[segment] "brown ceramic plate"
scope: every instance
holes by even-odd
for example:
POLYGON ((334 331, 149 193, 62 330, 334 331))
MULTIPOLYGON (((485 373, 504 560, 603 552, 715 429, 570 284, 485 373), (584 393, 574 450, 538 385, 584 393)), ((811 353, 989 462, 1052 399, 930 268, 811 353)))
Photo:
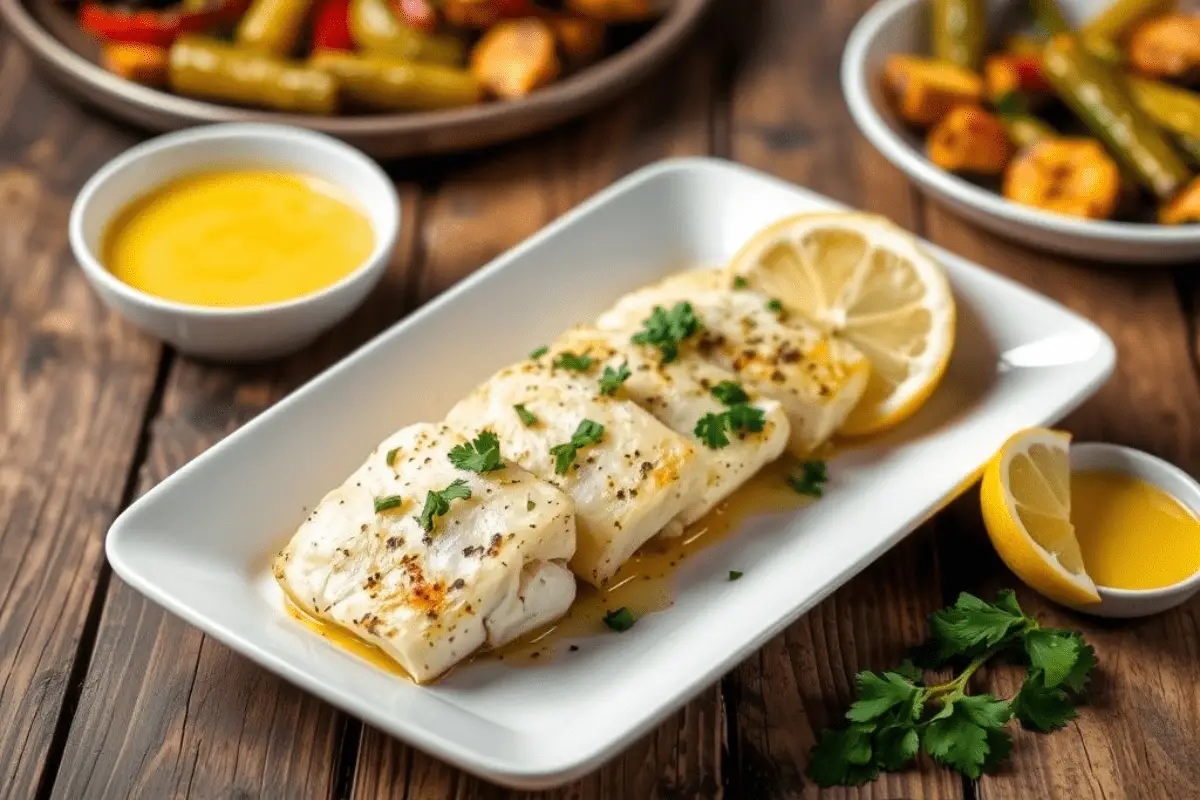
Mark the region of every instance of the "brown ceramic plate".
POLYGON ((128 122, 157 131, 168 131, 199 124, 236 121, 258 121, 296 125, 336 136, 378 157, 398 157, 475 148, 522 136, 554 125, 599 106, 637 82, 675 51, 693 30, 712 0, 675 0, 663 18, 631 44, 595 65, 519 101, 497 102, 448 111, 330 117, 315 117, 246 109, 195 100, 134 84, 105 71, 97 64, 98 46, 77 27, 73 14, 53 0, 0 0, 0 15, 16 37, 52 77, 86 101, 128 122))

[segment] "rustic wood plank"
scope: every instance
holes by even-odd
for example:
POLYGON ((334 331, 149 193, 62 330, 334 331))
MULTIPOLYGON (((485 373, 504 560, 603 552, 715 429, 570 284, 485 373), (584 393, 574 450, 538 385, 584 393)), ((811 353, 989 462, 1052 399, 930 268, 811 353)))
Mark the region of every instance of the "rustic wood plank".
MULTIPOLYGON (((1200 691, 1194 678, 1200 643, 1196 602, 1144 621, 1106 622, 1061 609, 1021 586, 990 549, 982 525, 974 493, 949 509, 941 557, 959 588, 982 593, 1015 586, 1024 609, 1037 612, 1047 624, 1081 630, 1096 649, 1101 665, 1088 704, 1066 729, 1049 736, 1025 732, 1017 733, 1010 767, 979 782, 977 795, 988 800, 1035 797, 1060 798, 1179 797, 1194 795, 1200 771, 1194 756, 1200 742, 1194 721, 1200 713, 1200 691)), ((1118 371, 1097 396, 1061 424, 1080 441, 1108 441, 1147 450, 1195 474, 1200 470, 1200 431, 1194 422, 1200 409, 1200 391, 1188 346, 1188 327, 1171 275, 1150 270, 1127 271, 1065 261, 1008 244, 931 206, 928 215, 930 237, 949 249, 1017 279, 1054 298, 1094 321, 1112 337, 1118 349, 1118 371)), ((1002 669, 983 681, 1008 697, 1019 687, 1019 671, 1002 669)))
MULTIPOLYGON (((426 261, 421 273, 421 299, 435 295, 625 173, 661 157, 705 153, 709 151, 711 94, 718 48, 710 26, 686 52, 628 98, 558 132, 472 158, 450 174, 430 199, 421 242, 426 261)), ((719 787, 720 735, 723 723, 718 691, 713 687, 608 766, 560 791, 536 796, 583 798, 713 797, 719 787)), ((380 798, 478 798, 518 796, 462 773, 375 730, 365 728, 352 793, 357 800, 380 798)))
POLYGON ((66 232, 69 208, 81 183, 101 164, 128 145, 126 136, 89 125, 83 112, 61 103, 31 78, 27 58, 4 36, 0 36, 0 765, 0 797, 30 798, 46 780, 62 747, 56 720, 73 703, 76 653, 87 649, 89 609, 103 567, 103 534, 122 505, 145 411, 153 390, 160 348, 107 311, 93 294, 67 247, 66 232))
MULTIPOLYGON (((55 797, 332 797, 343 737, 357 740, 359 724, 262 669, 169 614, 114 577, 100 623, 96 647, 65 754, 64 769, 54 788, 55 797)), ((272 365, 225 369, 177 357, 165 390, 161 413, 153 425, 148 455, 140 477, 139 491, 148 489, 401 316, 412 307, 407 296, 413 243, 412 226, 407 226, 380 287, 350 319, 299 354, 272 365)), ((402 202, 410 221, 419 217, 419 193, 414 185, 401 186, 402 202)))
MULTIPOLYGON (((880 669, 898 662, 905 649, 924 638, 924 615, 943 604, 935 537, 928 525, 795 624, 725 680, 725 693, 731 713, 736 709, 736 725, 732 727, 730 784, 750 798, 812 796, 818 792, 804 774, 817 730, 837 724, 853 693, 853 675, 862 668, 880 669)), ((811 3, 772 0, 741 9, 735 20, 739 56, 731 93, 730 152, 734 159, 821 192, 850 205, 886 215, 903 226, 919 232, 922 222, 908 183, 857 135, 843 104, 837 67, 849 30, 873 0, 823 0, 811 3)), ((961 780, 935 769, 884 776, 878 783, 858 790, 826 792, 828 796, 957 798, 963 794, 961 780)))

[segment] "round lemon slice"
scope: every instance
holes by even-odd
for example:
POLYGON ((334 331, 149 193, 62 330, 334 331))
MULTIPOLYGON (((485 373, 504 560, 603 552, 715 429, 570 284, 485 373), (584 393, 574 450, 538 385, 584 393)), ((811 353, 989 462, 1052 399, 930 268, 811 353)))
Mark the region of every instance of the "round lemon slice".
POLYGON ((1033 428, 1018 433, 1008 440, 985 468, 981 489, 981 504, 986 529, 993 545, 1004 562, 1024 583, 1050 599, 1068 606, 1089 605, 1100 600, 1094 583, 1085 570, 1079 544, 1071 520, 1069 434, 1041 428, 1033 428))
POLYGON ((884 218, 865 214, 840 213, 801 215, 785 219, 758 233, 734 258, 728 268, 731 277, 744 279, 746 286, 781 301, 788 315, 794 314, 816 328, 850 342, 867 357, 873 368, 867 392, 838 432, 854 437, 886 430, 913 414, 933 393, 949 361, 955 338, 955 303, 942 267, 925 253, 913 237, 884 218))

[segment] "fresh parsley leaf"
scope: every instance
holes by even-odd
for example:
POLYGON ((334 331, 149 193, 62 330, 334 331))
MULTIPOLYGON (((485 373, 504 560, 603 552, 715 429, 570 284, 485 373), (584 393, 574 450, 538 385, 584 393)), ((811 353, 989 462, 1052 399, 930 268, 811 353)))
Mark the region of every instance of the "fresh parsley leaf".
POLYGON ((886 726, 877 732, 874 738, 875 754, 881 767, 887 771, 897 771, 903 768, 917 756, 920 745, 919 735, 915 728, 900 724, 886 726))
POLYGON ((399 452, 400 448, 393 448, 386 453, 385 460, 387 466, 392 467, 394 466, 397 456, 399 452))
POLYGON ((690 303, 680 301, 669 311, 660 306, 655 306, 650 317, 643 321, 644 330, 637 332, 632 338, 633 343, 641 345, 653 345, 661 351, 663 363, 669 363, 677 359, 680 343, 700 331, 701 325, 690 303))
POLYGON ((738 580, 743 576, 743 572, 734 570, 729 570, 728 577, 729 581, 734 581, 738 580))
POLYGON ((997 592, 993 605, 1016 616, 1025 616, 1023 611, 1018 603, 1015 592, 1009 589, 1005 589, 997 592))
POLYGON ((393 496, 382 497, 374 499, 374 509, 377 514, 381 512, 397 508, 404 504, 403 497, 399 495, 391 495, 393 496))
POLYGON ((874 726, 868 725, 852 725, 842 730, 823 730, 810 755, 809 775, 817 785, 822 787, 843 786, 858 786, 876 779, 880 770, 874 763, 870 737, 874 726))
POLYGON ((622 607, 606 614, 603 618, 604 625, 617 632, 623 632, 631 628, 636 622, 636 618, 630 610, 626 607, 622 607))
POLYGON ((876 720, 888 712, 898 708, 902 710, 902 717, 909 721, 920 712, 923 705, 916 705, 917 695, 923 695, 923 690, 915 686, 902 676, 894 672, 887 672, 880 674, 868 671, 858 673, 856 680, 859 699, 853 703, 845 717, 853 722, 867 722, 876 720))
POLYGON ((748 403, 750 399, 749 395, 745 391, 742 386, 735 382, 730 380, 724 380, 712 387, 711 394, 723 404, 727 406, 732 406, 737 404, 748 403))
POLYGON ((938 762, 974 779, 980 776, 989 753, 987 729, 973 722, 966 711, 959 709, 957 703, 948 702, 944 709, 948 713, 936 715, 924 729, 923 744, 926 752, 938 762))
POLYGON ((577 427, 569 442, 553 446, 549 452, 556 458, 555 473, 561 475, 566 474, 569 468, 576 458, 579 449, 598 442, 602 437, 604 430, 604 426, 591 420, 584 419, 577 427))
POLYGON ((527 506, 526 504, 527 511, 533 511, 536 506, 535 500, 534 502, 531 498, 527 500, 527 506))
POLYGON ((744 289, 748 287, 748 282, 746 278, 742 276, 735 276, 732 281, 732 288, 736 290, 744 289))
POLYGON ((956 710, 964 714, 972 723, 985 728, 999 728, 1005 725, 1012 715, 1009 703, 988 694, 964 695, 956 701, 956 710))
POLYGON ((828 479, 827 464, 823 461, 807 461, 801 464, 801 474, 789 474, 786 479, 789 486, 798 494, 811 496, 819 498, 823 496, 824 486, 828 479))
POLYGON ((942 661, 958 655, 966 655, 997 644, 1016 629, 1025 626, 1028 618, 1019 613, 1014 613, 1006 600, 1002 599, 1005 605, 992 605, 964 591, 954 605, 930 615, 929 623, 934 639, 937 643, 937 654, 942 661))
POLYGON ((765 426, 765 413, 759 408, 746 404, 737 404, 730 407, 725 413, 729 429, 734 432, 742 431, 754 433, 761 432, 765 426))
POLYGON ((1097 663, 1094 649, 1077 634, 1071 634, 1079 640, 1078 657, 1068 676, 1062 681, 1061 686, 1078 695, 1083 692, 1090 677, 1091 672, 1097 663))
POLYGON ((1064 690, 1060 688, 1047 686, 1044 674, 1039 670, 1034 670, 1027 677, 1012 704, 1013 714, 1026 727, 1047 733, 1063 727, 1077 716, 1078 711, 1064 690))
POLYGON ((708 413, 699 419, 693 431, 694 435, 710 449, 718 449, 728 446, 729 440, 725 432, 728 420, 725 414, 708 413))
POLYGON ((901 661, 899 666, 893 671, 897 674, 907 679, 914 684, 921 684, 923 677, 923 671, 916 666, 910 659, 906 658, 901 661))
POLYGON ((533 360, 537 360, 538 359, 549 351, 549 346, 540 346, 530 353, 529 358, 533 360))
POLYGON ((987 735, 986 742, 988 750, 982 769, 986 773, 994 771, 1000 764, 1008 758, 1011 752, 1012 744, 1011 736, 1006 728, 991 728, 986 731, 987 735))
POLYGON ((427 533, 432 532, 434 527, 434 518, 448 513, 450 509, 450 501, 457 499, 468 499, 472 496, 465 480, 459 479, 454 481, 441 491, 428 491, 424 506, 420 515, 416 517, 423 530, 427 533))
POLYGON ((501 459, 499 437, 494 433, 486 430, 479 433, 473 442, 460 444, 449 451, 449 460, 456 468, 477 473, 484 473, 503 469, 504 465, 501 459))
POLYGON ((1045 684, 1049 687, 1059 686, 1067 679, 1079 658, 1081 642, 1075 635, 1069 632, 1050 629, 1035 629, 1025 635, 1024 644, 1032 669, 1039 669, 1043 672, 1045 684))
POLYGON ((588 354, 577 355, 569 351, 563 351, 553 363, 553 367, 572 371, 587 372, 591 368, 593 360, 588 354))
POLYGON ((615 372, 610 366, 605 366, 602 377, 600 379, 600 395, 612 396, 615 395, 620 387, 633 374, 629 371, 627 363, 623 363, 615 372))
POLYGON ((513 407, 524 426, 531 427, 538 423, 538 418, 533 414, 527 410, 523 404, 516 404, 513 407))
POLYGON ((766 305, 766 309, 774 313, 779 314, 783 312, 783 305, 781 300, 777 298, 771 298, 766 305))

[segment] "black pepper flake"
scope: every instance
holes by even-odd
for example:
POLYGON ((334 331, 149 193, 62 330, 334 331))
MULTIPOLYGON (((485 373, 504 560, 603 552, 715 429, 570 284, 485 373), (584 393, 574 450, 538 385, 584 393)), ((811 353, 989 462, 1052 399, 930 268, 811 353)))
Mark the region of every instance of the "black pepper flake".
POLYGON ((465 585, 465 579, 459 578, 452 584, 450 588, 456 590, 461 590, 465 585))
POLYGON ((572 644, 568 648, 570 652, 575 652, 579 650, 580 648, 576 645, 572 644))

